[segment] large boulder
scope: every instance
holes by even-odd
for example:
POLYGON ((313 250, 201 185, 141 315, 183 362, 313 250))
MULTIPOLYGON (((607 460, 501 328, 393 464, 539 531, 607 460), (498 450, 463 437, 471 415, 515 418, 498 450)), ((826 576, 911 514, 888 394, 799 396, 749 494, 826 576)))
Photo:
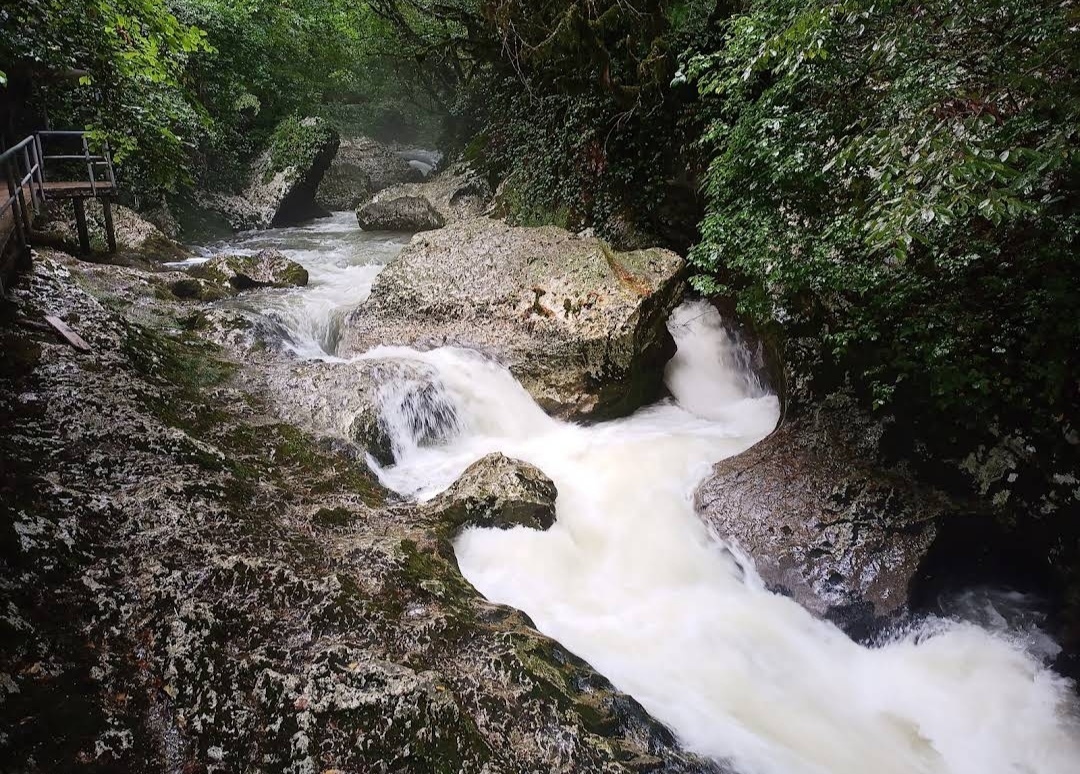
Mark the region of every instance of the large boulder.
POLYGON ((912 589, 923 581, 922 574, 949 505, 945 497, 919 487, 900 472, 883 469, 874 463, 873 427, 864 423, 853 405, 822 406, 782 425, 776 432, 746 452, 719 462, 696 492, 696 506, 701 516, 719 537, 737 544, 753 561, 760 576, 770 589, 789 595, 813 613, 832 620, 857 636, 873 632, 879 623, 906 611, 912 589))
POLYGON ((268 147, 254 162, 246 189, 241 194, 232 196, 216 196, 210 205, 222 214, 234 229, 239 230, 285 226, 328 214, 315 202, 316 192, 338 149, 340 140, 336 131, 328 122, 319 118, 292 119, 282 122, 275 131, 268 147))
POLYGON ((422 180, 424 175, 405 159, 377 141, 366 137, 343 138, 330 167, 318 188, 316 200, 319 205, 330 211, 354 210, 377 192, 394 185, 422 180))
POLYGON ((684 288, 681 257, 660 248, 618 254, 596 239, 579 237, 557 227, 517 228, 483 218, 453 224, 440 230, 418 235, 377 278, 370 298, 346 320, 341 351, 358 353, 381 344, 429 348, 452 345, 475 348, 503 362, 546 411, 566 419, 601 418, 627 414, 660 394, 663 365, 675 350, 665 322, 669 312, 680 301, 684 288))
POLYGON ((370 202, 357 210, 357 219, 360 227, 367 231, 423 232, 442 228, 446 223, 445 219, 426 198, 409 195, 404 195, 393 198, 383 198, 370 202))
POLYGON ((465 527, 509 529, 520 526, 538 530, 546 530, 554 524, 557 489, 552 481, 539 469, 529 463, 509 458, 499 452, 483 458, 470 466, 450 488, 427 505, 428 512, 452 534, 465 527))
POLYGON ((264 249, 252 255, 218 255, 203 263, 191 267, 188 271, 193 277, 211 282, 236 292, 265 287, 280 288, 306 286, 309 280, 308 272, 302 265, 288 258, 280 251, 273 249, 264 249))
MULTIPOLYGON (((365 210, 371 210, 403 200, 421 200, 427 204, 426 208, 438 214, 444 224, 480 217, 489 206, 492 196, 491 190, 486 181, 466 164, 458 164, 424 182, 396 185, 375 194, 369 203, 357 212, 362 226, 366 228, 362 214, 365 210)), ((404 229, 418 231, 423 229, 404 229)))

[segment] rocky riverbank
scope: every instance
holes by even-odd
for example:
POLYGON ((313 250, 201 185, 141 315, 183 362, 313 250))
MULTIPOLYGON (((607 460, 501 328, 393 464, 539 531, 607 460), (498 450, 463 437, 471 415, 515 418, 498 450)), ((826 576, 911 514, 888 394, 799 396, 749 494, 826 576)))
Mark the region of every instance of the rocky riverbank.
POLYGON ((277 419, 258 388, 264 377, 186 331, 192 307, 155 298, 150 315, 130 269, 121 295, 114 280, 59 254, 38 251, 33 271, 5 310, 0 415, 5 511, 1 573, 9 602, 4 614, 2 757, 23 763, 19 770, 230 771, 256 761, 271 771, 718 771, 718 767, 679 752, 670 734, 586 665, 531 627, 525 615, 484 601, 459 574, 448 540, 474 512, 489 524, 495 512, 542 513, 555 492, 534 474, 524 474, 526 506, 479 502, 465 485, 463 507, 412 506, 389 496, 357 458, 359 448, 317 438, 277 419), (93 351, 82 355, 37 324, 45 312, 59 314, 89 342, 93 351))

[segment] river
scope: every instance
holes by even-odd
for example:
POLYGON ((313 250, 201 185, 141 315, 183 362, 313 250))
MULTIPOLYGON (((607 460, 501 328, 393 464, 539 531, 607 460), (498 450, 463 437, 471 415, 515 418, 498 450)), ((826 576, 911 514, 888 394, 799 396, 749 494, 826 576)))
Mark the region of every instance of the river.
MULTIPOLYGON (((377 473, 389 488, 423 500, 443 491, 471 463, 495 450, 539 466, 558 486, 557 522, 549 531, 468 529, 454 544, 462 572, 485 597, 527 612, 538 628, 590 663, 676 733, 686 748, 730 764, 742 774, 1071 774, 1080 773, 1080 718, 1071 685, 1044 666, 1048 642, 1037 630, 997 626, 994 631, 957 619, 928 618, 873 648, 857 644, 832 624, 816 619, 793 601, 765 590, 749 558, 707 531, 693 510, 692 493, 714 462, 745 450, 771 432, 779 418, 778 400, 744 367, 745 358, 712 306, 689 301, 668 322, 679 349, 664 373, 673 397, 624 419, 586 427, 549 418, 504 368, 471 352, 446 348, 427 352, 383 347, 370 354, 421 360, 437 370, 446 399, 456 406, 460 430, 446 446, 410 449, 403 459, 377 473)), ((362 233, 348 212, 304 226, 242 235, 206 250, 250 251, 276 246, 309 269, 311 284, 303 289, 261 292, 236 301, 286 327, 298 357, 334 360, 344 316, 366 298, 379 271, 408 240, 408 235, 362 233)))

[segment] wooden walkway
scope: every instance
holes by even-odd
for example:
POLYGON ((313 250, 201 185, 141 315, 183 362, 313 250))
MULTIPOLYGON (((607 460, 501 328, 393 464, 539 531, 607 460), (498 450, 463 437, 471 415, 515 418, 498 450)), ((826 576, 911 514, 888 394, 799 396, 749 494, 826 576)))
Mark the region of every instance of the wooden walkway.
POLYGON ((80 131, 56 131, 48 130, 31 135, 0 154, 0 176, 6 180, 8 195, 6 200, 0 200, 0 257, 13 236, 22 250, 28 252, 32 236, 30 208, 36 213, 46 201, 71 201, 75 212, 80 248, 85 254, 91 251, 84 201, 92 197, 102 202, 109 252, 115 252, 116 246, 112 207, 117 188, 111 156, 107 147, 103 154, 91 154, 88 133, 80 131), (46 154, 46 146, 60 147, 61 152, 46 154))

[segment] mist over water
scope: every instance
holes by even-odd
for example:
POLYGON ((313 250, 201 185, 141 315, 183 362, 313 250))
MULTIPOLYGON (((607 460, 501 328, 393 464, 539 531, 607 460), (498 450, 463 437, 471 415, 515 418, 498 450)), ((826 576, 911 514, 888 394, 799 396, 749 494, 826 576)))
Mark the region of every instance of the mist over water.
MULTIPOLYGON (((692 492, 716 461, 745 450, 771 432, 779 418, 779 401, 754 378, 747 354, 727 332, 717 311, 701 302, 679 307, 668 325, 679 347, 664 375, 673 397, 621 420, 585 427, 548 418, 505 368, 471 351, 446 348, 423 353, 397 347, 381 347, 365 356, 401 358, 423 364, 435 377, 423 387, 402 384, 384 396, 399 464, 377 471, 388 488, 424 500, 447 488, 473 462, 495 450, 539 466, 558 486, 557 521, 548 531, 468 529, 454 544, 462 572, 486 598, 521 609, 546 633, 583 658, 675 732, 689 749, 728 762, 744 774, 1073 774, 1080 771, 1080 721, 1069 684, 1041 665, 1047 643, 1026 649, 1031 632, 1012 632, 994 617, 992 595, 961 602, 965 610, 979 610, 984 625, 931 620, 877 648, 860 646, 792 601, 765 590, 750 561, 705 528, 693 509, 692 492)), ((348 250, 369 251, 367 241, 319 248, 321 231, 296 229, 299 244, 286 251, 312 271, 312 288, 257 295, 249 302, 282 319, 313 358, 333 355, 333 318, 363 301, 390 245, 370 246, 370 255, 346 257, 348 250)))

